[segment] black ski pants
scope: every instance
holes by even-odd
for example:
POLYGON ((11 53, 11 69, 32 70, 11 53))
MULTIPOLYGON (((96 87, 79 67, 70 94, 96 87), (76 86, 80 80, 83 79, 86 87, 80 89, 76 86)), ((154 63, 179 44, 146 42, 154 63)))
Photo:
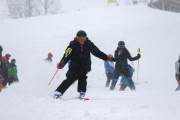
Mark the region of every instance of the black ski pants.
POLYGON ((61 93, 61 94, 65 94, 64 93, 76 80, 78 80, 78 84, 77 91, 80 92, 86 92, 87 82, 87 78, 89 78, 85 75, 88 73, 79 73, 68 71, 66 75, 67 78, 62 82, 56 90, 57 91, 61 93))

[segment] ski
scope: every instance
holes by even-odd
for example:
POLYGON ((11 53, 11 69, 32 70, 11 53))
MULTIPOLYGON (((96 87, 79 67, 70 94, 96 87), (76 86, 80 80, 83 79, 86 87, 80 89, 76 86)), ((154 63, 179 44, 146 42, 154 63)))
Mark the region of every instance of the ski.
POLYGON ((79 98, 80 100, 87 101, 91 99, 88 98, 79 98))

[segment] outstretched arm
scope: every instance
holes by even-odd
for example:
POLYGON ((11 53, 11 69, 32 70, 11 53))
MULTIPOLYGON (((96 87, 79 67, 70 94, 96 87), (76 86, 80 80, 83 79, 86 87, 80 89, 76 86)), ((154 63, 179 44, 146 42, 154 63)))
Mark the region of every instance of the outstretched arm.
POLYGON ((108 57, 108 56, 97 48, 94 44, 94 43, 91 42, 90 47, 90 52, 95 56, 101 59, 106 61, 108 57))
POLYGON ((130 61, 134 61, 139 59, 141 57, 140 54, 136 54, 138 55, 136 57, 132 57, 128 50, 127 49, 128 58, 130 61))

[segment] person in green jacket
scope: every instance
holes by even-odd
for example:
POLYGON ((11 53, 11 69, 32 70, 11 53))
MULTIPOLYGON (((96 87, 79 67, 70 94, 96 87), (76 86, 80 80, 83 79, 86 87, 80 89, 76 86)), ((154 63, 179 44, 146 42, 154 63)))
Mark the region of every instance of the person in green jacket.
POLYGON ((13 82, 19 82, 17 74, 18 73, 16 64, 16 60, 14 59, 12 59, 10 64, 8 68, 8 82, 10 86, 13 82))

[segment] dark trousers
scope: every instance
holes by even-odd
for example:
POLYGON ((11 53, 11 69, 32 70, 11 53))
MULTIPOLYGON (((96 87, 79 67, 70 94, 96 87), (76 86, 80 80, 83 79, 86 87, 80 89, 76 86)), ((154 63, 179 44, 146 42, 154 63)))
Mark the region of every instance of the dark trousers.
POLYGON ((135 86, 133 81, 131 80, 130 79, 129 84, 121 84, 120 89, 120 91, 124 91, 126 87, 129 87, 133 92, 135 90, 135 86))
POLYGON ((64 93, 76 80, 78 80, 78 84, 77 91, 80 92, 86 92, 87 82, 87 78, 86 74, 88 73, 77 73, 68 71, 66 75, 67 78, 62 82, 56 90, 57 91, 61 93, 61 94, 65 94, 64 93))
POLYGON ((178 86, 175 91, 180 91, 180 75, 176 74, 175 76, 178 84, 178 86))

